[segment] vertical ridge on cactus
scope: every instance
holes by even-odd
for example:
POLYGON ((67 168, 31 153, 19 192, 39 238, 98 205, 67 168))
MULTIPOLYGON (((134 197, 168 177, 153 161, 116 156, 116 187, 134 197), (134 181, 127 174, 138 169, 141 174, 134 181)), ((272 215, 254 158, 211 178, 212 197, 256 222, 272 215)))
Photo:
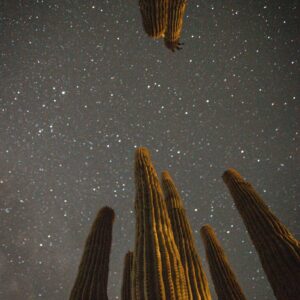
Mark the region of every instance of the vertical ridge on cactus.
POLYGON ((79 267, 77 276, 70 296, 70 300, 108 300, 107 292, 107 288, 109 268, 109 261, 112 239, 112 229, 115 215, 113 210, 108 207, 103 207, 99 212, 93 224, 85 244, 84 250, 79 267))
POLYGON ((163 37, 167 24, 167 18, 168 0, 139 0, 139 5, 142 18, 142 21, 145 32, 151 37, 156 39, 163 37))
POLYGON ((190 225, 188 221, 182 200, 171 177, 167 171, 162 172, 162 185, 165 197, 165 200, 173 230, 175 241, 177 245, 186 276, 188 285, 189 299, 198 300, 210 300, 211 298, 207 279, 201 263, 201 261, 196 249, 195 242, 190 225))
POLYGON ((213 229, 210 225, 204 225, 201 229, 201 235, 204 245, 205 245, 206 255, 209 265, 210 271, 217 295, 218 299, 239 300, 247 300, 230 266, 226 256, 217 238, 213 229))
POLYGON ((223 179, 229 190, 234 200, 236 206, 241 216, 248 231, 252 241, 258 253, 264 270, 267 276, 277 300, 295 299, 299 299, 300 291, 300 244, 289 231, 271 211, 249 182, 246 182, 240 174, 235 169, 229 169, 223 175, 223 179))
POLYGON ((164 41, 167 48, 174 52, 176 50, 180 50, 182 45, 179 41, 181 35, 183 23, 184 14, 186 9, 186 5, 187 1, 185 0, 171 0, 173 1, 169 1, 168 9, 166 32, 165 31, 164 41))
POLYGON ((131 300, 132 298, 131 294, 132 284, 132 279, 131 281, 132 276, 133 256, 133 252, 130 251, 126 253, 124 260, 124 264, 123 279, 121 293, 121 300, 131 300))
POLYGON ((146 148, 137 148, 135 155, 135 172, 136 194, 135 204, 136 218, 136 238, 133 262, 133 300, 182 300, 187 299, 187 292, 186 281, 178 250, 174 238, 171 225, 167 211, 162 192, 156 172, 151 162, 149 153, 146 148))

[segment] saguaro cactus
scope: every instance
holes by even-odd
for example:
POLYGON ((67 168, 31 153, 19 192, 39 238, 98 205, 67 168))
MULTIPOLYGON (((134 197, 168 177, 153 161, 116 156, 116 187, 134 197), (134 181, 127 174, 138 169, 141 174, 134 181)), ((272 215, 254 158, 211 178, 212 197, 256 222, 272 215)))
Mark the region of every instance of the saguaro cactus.
POLYGON ((165 197, 165 200, 174 235, 175 241, 177 245, 185 272, 188 284, 189 299, 198 300, 210 300, 211 298, 207 279, 202 266, 200 258, 197 252, 194 239, 191 228, 189 224, 183 204, 179 194, 171 177, 167 171, 162 172, 162 185, 165 197))
POLYGON ((158 178, 150 160, 150 156, 146 148, 138 148, 135 154, 135 172, 136 194, 135 204, 136 218, 136 238, 133 263, 133 300, 183 300, 187 299, 186 280, 180 257, 174 238, 169 218, 158 178))
POLYGON ((139 5, 142 17, 143 26, 146 33, 151 37, 156 39, 163 37, 167 24, 167 18, 168 0, 139 0, 139 5))
POLYGON ((168 8, 168 13, 167 20, 168 20, 165 34, 164 39, 165 44, 167 48, 174 52, 176 49, 179 50, 181 49, 181 45, 179 41, 182 29, 183 23, 183 19, 186 7, 186 0, 171 0, 167 3, 169 3, 168 8))
POLYGON ((85 245, 83 254, 76 279, 70 296, 70 300, 108 300, 107 293, 107 287, 109 268, 109 258, 112 240, 112 229, 114 218, 114 211, 108 207, 103 207, 99 212, 93 224, 85 245))
POLYGON ((223 250, 217 238, 213 229, 210 225, 204 225, 201 229, 201 236, 205 246, 207 260, 208 260, 210 271, 213 281, 218 298, 224 300, 246 300, 241 288, 231 268, 223 250))
POLYGON ((246 182, 238 172, 234 169, 230 169, 223 174, 223 179, 229 189, 238 210, 243 220, 260 258, 263 267, 277 299, 281 300, 294 299, 300 299, 300 243, 292 235, 289 231, 271 211, 254 189, 250 183, 246 182))
POLYGON ((132 279, 131 281, 132 276, 133 256, 133 252, 130 252, 129 250, 125 256, 124 263, 123 280, 121 292, 121 300, 132 300, 131 292, 132 286, 132 279))
POLYGON ((182 29, 184 15, 186 7, 186 0, 139 0, 139 5, 141 13, 143 25, 145 32, 151 37, 155 39, 164 38, 164 40, 166 47, 173 51, 181 49, 181 45, 179 41, 182 29))

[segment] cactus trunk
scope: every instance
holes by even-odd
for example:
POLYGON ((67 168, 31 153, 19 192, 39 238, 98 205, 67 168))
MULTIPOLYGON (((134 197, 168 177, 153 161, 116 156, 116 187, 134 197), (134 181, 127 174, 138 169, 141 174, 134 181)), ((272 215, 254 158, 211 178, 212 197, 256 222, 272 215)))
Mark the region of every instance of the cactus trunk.
POLYGON ((191 228, 187 218, 183 203, 172 179, 167 171, 162 172, 162 185, 165 196, 165 200, 173 230, 175 241, 179 251, 187 280, 189 296, 188 299, 199 300, 210 300, 211 298, 207 279, 202 266, 200 258, 197 252, 191 228))
POLYGON ((131 281, 132 276, 133 252, 130 252, 129 250, 125 256, 124 263, 123 280, 121 292, 121 300, 131 300, 132 298, 131 294, 132 284, 132 279, 131 281))
POLYGON ((103 207, 99 212, 93 224, 90 232, 85 244, 84 252, 79 267, 77 277, 70 296, 70 300, 108 300, 107 293, 107 287, 109 268, 109 261, 112 239, 112 229, 114 218, 114 211, 108 207, 103 207))
POLYGON ((179 41, 182 29, 183 23, 184 13, 185 13, 187 1, 185 0, 171 0, 173 1, 169 1, 168 7, 167 24, 164 40, 166 47, 173 51, 177 49, 181 49, 179 41))
POLYGON ((136 238, 133 262, 133 300, 187 300, 186 281, 178 250, 174 238, 170 221, 157 175, 152 165, 148 151, 144 148, 140 148, 136 150, 135 161, 135 171, 136 193, 135 205, 136 217, 136 238))
POLYGON ((263 267, 275 295, 278 300, 295 299, 299 299, 300 291, 300 244, 274 214, 270 210, 254 189, 250 183, 246 182, 238 172, 233 169, 230 169, 223 174, 223 179, 229 189, 238 210, 243 220, 260 258, 263 267))
POLYGON ((201 228, 201 236, 205 246, 207 260, 208 260, 210 271, 213 281, 218 298, 224 300, 246 300, 241 288, 231 268, 223 250, 217 238, 213 229, 210 225, 206 225, 201 228))

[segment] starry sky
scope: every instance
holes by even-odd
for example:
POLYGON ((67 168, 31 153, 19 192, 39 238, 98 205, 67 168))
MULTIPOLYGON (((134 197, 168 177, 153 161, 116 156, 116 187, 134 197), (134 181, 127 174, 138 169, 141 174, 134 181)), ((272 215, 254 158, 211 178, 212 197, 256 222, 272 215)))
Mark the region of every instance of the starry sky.
MULTIPOLYGON (((148 146, 158 173, 166 168, 171 174, 182 196, 207 275, 208 269, 199 230, 203 224, 210 223, 215 229, 243 289, 248 299, 275 299, 260 265, 258 258, 221 176, 227 168, 234 167, 252 183, 278 217, 299 239, 299 190, 297 186, 299 175, 299 99, 300 95, 299 40, 299 1, 242 1, 192 0, 188 1, 181 41, 185 43, 183 50, 173 53, 164 47, 163 41, 153 41, 144 33, 137 0, 100 0, 96 1, 68 0, 41 0, 29 1, 1 0, 0 5, 0 284, 0 298, 8 300, 39 299, 67 299, 74 281, 87 234, 98 209, 106 205, 111 206, 116 212, 113 235, 108 292, 111 299, 119 299, 124 255, 128 250, 133 249, 135 224, 133 203, 135 194, 133 172, 134 148, 141 146, 148 146)), ((211 292, 215 295, 209 274, 211 292)))

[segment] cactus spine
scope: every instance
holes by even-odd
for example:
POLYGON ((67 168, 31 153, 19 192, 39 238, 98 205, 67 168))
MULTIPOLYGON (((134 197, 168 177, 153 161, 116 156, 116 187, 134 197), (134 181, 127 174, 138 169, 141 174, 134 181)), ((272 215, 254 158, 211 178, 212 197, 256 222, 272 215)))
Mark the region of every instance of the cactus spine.
POLYGON ((243 293, 231 268, 223 250, 217 238, 213 229, 210 225, 204 225, 201 229, 201 235, 204 245, 205 245, 206 255, 209 265, 210 271, 213 281, 218 298, 224 300, 247 300, 243 293))
POLYGON ((201 261, 196 249, 195 243, 182 201, 174 183, 171 177, 167 171, 162 172, 162 185, 165 196, 165 201, 167 205, 168 212, 172 226, 175 240, 179 251, 189 287, 189 299, 198 300, 210 300, 211 298, 207 279, 202 266, 201 261))
POLYGON ((151 162, 147 148, 137 148, 135 155, 135 172, 136 194, 135 204, 136 218, 136 238, 133 262, 133 300, 183 300, 187 299, 187 292, 186 281, 178 250, 174 238, 169 218, 161 189, 156 172, 151 162))
POLYGON ((90 232, 86 241, 84 250, 80 265, 79 266, 77 277, 70 296, 70 300, 108 300, 107 293, 107 287, 109 267, 109 258, 112 240, 112 229, 114 218, 114 211, 108 207, 103 207, 99 212, 93 224, 90 232))
POLYGON ((254 189, 250 183, 246 182, 238 172, 234 169, 230 169, 223 174, 223 179, 229 189, 238 210, 243 220, 260 258, 263 267, 275 295, 278 300, 295 299, 300 299, 300 244, 274 214, 270 210, 254 189))
POLYGON ((131 294, 132 282, 131 280, 132 276, 133 256, 133 252, 130 251, 126 253, 124 260, 124 264, 123 279, 121 293, 121 300, 131 300, 132 298, 131 294))

